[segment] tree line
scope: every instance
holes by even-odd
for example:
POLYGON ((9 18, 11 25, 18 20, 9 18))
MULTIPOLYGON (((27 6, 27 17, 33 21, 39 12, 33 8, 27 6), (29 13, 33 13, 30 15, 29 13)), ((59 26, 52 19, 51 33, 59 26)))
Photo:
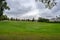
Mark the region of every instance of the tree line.
POLYGON ((27 21, 38 22, 48 22, 50 20, 45 18, 40 17, 36 20, 35 18, 29 19, 21 19, 10 17, 12 18, 7 17, 7 15, 4 15, 0 17, 0 21, 8 20, 9 22, 9 20, 12 21, 27 21))
POLYGON ((33 18, 31 19, 21 19, 10 17, 12 18, 7 17, 7 15, 4 15, 0 17, 0 21, 26 21, 30 22, 28 21, 33 22, 43 22, 54 23, 60 23, 60 21, 57 21, 60 20, 60 17, 52 18, 53 20, 50 21, 50 19, 39 17, 38 18, 38 19, 33 18), (59 19, 57 19, 57 18, 58 18, 59 19), (55 21, 55 19, 56 19, 56 20, 55 21))

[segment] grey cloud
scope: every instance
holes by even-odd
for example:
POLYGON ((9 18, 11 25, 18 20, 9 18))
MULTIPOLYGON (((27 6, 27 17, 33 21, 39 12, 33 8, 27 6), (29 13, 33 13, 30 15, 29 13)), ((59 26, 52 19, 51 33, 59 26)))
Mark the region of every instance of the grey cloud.
MULTIPOLYGON (((5 11, 5 14, 9 16, 10 17, 16 17, 14 18, 19 17, 31 11, 31 10, 35 10, 38 9, 39 11, 39 13, 36 13, 38 14, 34 16, 33 14, 33 16, 29 16, 28 18, 37 17, 35 16, 39 15, 40 16, 42 17, 46 17, 51 18, 57 16, 55 15, 60 15, 60 0, 55 0, 57 1, 57 5, 53 8, 50 10, 48 9, 47 11, 47 8, 45 8, 44 4, 40 3, 34 2, 34 0, 17 0, 11 1, 13 0, 7 0, 8 4, 10 8, 10 10, 9 11, 5 11), (35 4, 34 5, 34 3, 35 3, 35 4)), ((28 17, 26 15, 24 18, 26 18, 28 17)))
POLYGON ((32 7, 31 6, 28 6, 27 5, 25 6, 23 5, 24 3, 28 3, 29 1, 28 0, 25 0, 25 1, 24 0, 14 0, 13 2, 12 0, 7 0, 8 4, 9 5, 10 9, 9 11, 5 11, 6 14, 7 15, 9 16, 10 15, 10 16, 15 16, 15 17, 20 16, 32 10, 32 7), (27 7, 26 6, 27 6, 27 7))
POLYGON ((25 14, 31 10, 31 7, 27 8, 17 9, 13 11, 6 12, 7 14, 13 16, 17 17, 22 15, 25 14))

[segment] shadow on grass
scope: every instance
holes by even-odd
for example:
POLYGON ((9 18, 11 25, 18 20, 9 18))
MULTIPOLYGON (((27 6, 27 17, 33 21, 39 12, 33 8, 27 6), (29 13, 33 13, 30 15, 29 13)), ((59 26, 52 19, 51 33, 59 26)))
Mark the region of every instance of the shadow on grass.
POLYGON ((60 40, 60 36, 56 35, 58 36, 54 35, 50 35, 49 37, 49 35, 45 35, 35 34, 37 35, 33 34, 28 35, 30 34, 22 34, 16 35, 12 34, 14 35, 0 35, 0 40, 60 40))

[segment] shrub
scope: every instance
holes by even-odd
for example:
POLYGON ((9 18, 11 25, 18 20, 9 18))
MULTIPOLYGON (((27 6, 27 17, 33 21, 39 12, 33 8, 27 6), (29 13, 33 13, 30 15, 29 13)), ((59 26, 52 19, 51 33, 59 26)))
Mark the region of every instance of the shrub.
POLYGON ((47 19, 39 17, 38 20, 38 22, 49 22, 49 19, 47 19))

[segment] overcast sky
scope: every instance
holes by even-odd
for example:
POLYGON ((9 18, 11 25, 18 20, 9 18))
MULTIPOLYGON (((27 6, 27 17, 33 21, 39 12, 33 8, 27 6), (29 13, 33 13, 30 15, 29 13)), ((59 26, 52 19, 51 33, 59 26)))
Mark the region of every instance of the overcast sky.
POLYGON ((45 5, 43 3, 39 2, 35 2, 35 0, 7 0, 8 5, 10 8, 10 10, 5 10, 5 12, 4 12, 8 17, 19 18, 29 18, 29 19, 34 17, 35 18, 41 17, 50 18, 56 17, 56 16, 60 15, 60 0, 56 0, 57 4, 56 6, 55 6, 51 9, 45 8, 45 5))

